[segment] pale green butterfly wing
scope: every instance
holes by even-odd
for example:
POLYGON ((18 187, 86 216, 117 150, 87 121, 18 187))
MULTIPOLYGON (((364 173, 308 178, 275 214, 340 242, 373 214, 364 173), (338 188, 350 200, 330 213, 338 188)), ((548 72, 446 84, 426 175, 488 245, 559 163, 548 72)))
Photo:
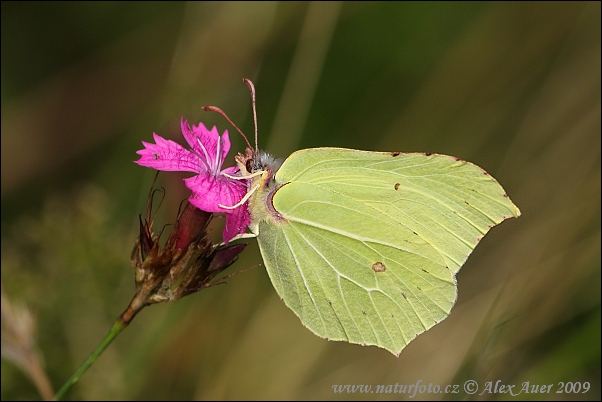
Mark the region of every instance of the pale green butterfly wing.
POLYGON ((270 278, 279 295, 309 329, 321 337, 366 345, 376 345, 397 354, 414 338, 445 318, 449 313, 456 299, 455 275, 478 242, 491 227, 505 219, 521 214, 497 182, 478 166, 443 155, 382 153, 333 148, 299 150, 286 160, 276 175, 276 184, 287 183, 276 190, 267 200, 284 219, 273 219, 268 211, 259 224, 259 245, 270 278))
POLYGON ((288 222, 277 225, 261 223, 259 227, 259 243, 266 267, 277 292, 308 328, 318 335, 331 340, 343 340, 358 344, 377 345, 397 353, 415 337, 446 317, 456 297, 454 278, 439 254, 414 233, 383 217, 381 213, 363 204, 315 186, 295 182, 286 185, 277 192, 273 203, 277 210, 283 212, 288 222))

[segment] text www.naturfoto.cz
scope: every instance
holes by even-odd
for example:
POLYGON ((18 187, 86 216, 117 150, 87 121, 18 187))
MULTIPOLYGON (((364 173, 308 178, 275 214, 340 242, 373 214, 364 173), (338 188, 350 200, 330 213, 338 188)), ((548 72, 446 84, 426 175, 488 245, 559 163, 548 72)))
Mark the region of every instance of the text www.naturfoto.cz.
POLYGON ((346 384, 348 385, 332 385, 334 393, 371 393, 372 391, 372 386, 370 385, 352 385, 346 384))
POLYGON ((422 384, 422 380, 418 380, 415 384, 400 384, 376 385, 374 389, 372 385, 342 385, 338 384, 332 385, 333 391, 335 393, 367 393, 388 394, 392 393, 399 394, 408 394, 409 398, 414 398, 417 394, 432 393, 449 393, 456 394, 460 392, 460 385, 450 385, 442 386, 430 384, 422 384))

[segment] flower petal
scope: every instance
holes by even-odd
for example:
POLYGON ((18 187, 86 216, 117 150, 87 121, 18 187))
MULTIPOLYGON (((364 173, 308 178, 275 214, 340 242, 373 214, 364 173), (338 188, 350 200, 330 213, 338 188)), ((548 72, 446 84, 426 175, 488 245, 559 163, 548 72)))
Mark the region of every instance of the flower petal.
MULTIPOLYGON (((221 171, 222 176, 225 173, 232 176, 239 176, 240 178, 239 170, 238 166, 233 166, 225 169, 221 171)), ((242 184, 240 185, 246 186, 248 179, 240 179, 238 181, 242 184)), ((234 179, 229 179, 232 180, 236 180, 234 179)))
POLYGON ((149 143, 142 141, 145 148, 136 152, 141 155, 140 159, 134 162, 142 166, 153 168, 158 170, 169 171, 187 171, 199 173, 207 172, 209 168, 200 161, 198 156, 171 140, 167 140, 158 135, 153 133, 155 144, 149 143))
POLYGON ((221 212, 226 213, 226 221, 222 236, 223 240, 226 244, 234 237, 239 234, 245 233, 245 229, 248 225, 250 221, 250 215, 247 202, 235 209, 228 209, 220 208, 218 204, 230 206, 239 202, 246 193, 246 188, 244 184, 224 177, 220 180, 212 180, 207 177, 201 177, 200 175, 184 180, 189 188, 194 187, 200 192, 197 193, 193 192, 189 198, 189 202, 201 210, 209 212, 221 212))
POLYGON ((232 211, 232 213, 226 215, 226 223, 223 232, 222 237, 226 245, 234 237, 239 234, 245 233, 245 229, 250 222, 250 214, 248 208, 248 203, 244 203, 244 204, 237 208, 232 211))
POLYGON ((189 127, 187 120, 181 119, 181 127, 183 135, 192 149, 199 157, 207 162, 213 175, 217 175, 221 169, 224 160, 229 152, 230 146, 228 131, 226 129, 221 137, 215 125, 211 130, 207 129, 202 122, 197 126, 189 127))
POLYGON ((221 212, 231 214, 233 210, 219 207, 219 204, 227 206, 232 206, 237 204, 243 197, 246 193, 246 183, 241 183, 223 176, 212 177, 208 175, 201 174, 190 178, 184 179, 186 185, 193 193, 189 199, 190 202, 198 208, 207 212, 221 212))

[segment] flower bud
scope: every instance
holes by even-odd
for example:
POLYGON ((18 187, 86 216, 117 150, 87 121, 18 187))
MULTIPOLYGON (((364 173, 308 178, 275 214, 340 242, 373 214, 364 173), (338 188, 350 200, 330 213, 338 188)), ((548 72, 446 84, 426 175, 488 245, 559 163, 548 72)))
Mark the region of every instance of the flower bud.
POLYGON ((153 228, 154 216, 151 216, 153 192, 150 193, 145 219, 140 216, 140 233, 131 256, 132 266, 135 270, 136 294, 127 310, 121 316, 122 322, 127 323, 144 307, 151 304, 177 300, 202 289, 222 282, 224 278, 212 281, 218 275, 232 264, 248 243, 241 243, 233 245, 213 245, 207 231, 208 226, 213 214, 199 209, 187 201, 179 214, 169 238, 162 249, 160 243, 161 232, 155 236, 153 228))

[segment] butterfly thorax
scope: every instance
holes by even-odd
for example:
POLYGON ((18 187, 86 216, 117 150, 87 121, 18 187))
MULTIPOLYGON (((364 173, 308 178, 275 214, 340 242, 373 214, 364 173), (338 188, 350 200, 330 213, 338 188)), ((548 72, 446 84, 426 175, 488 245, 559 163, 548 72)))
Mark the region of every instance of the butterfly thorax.
POLYGON ((268 153, 263 151, 255 152, 252 148, 247 148, 244 155, 239 153, 235 159, 243 177, 249 176, 247 187, 247 191, 253 191, 248 203, 251 216, 251 220, 249 227, 253 233, 258 234, 258 227, 260 221, 276 217, 270 212, 274 208, 267 204, 270 193, 274 191, 279 185, 276 178, 276 173, 282 164, 282 160, 276 159, 268 153))

